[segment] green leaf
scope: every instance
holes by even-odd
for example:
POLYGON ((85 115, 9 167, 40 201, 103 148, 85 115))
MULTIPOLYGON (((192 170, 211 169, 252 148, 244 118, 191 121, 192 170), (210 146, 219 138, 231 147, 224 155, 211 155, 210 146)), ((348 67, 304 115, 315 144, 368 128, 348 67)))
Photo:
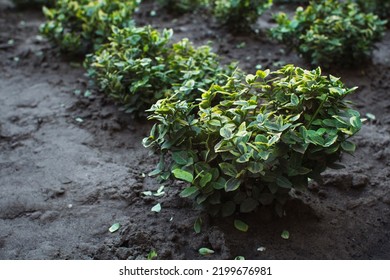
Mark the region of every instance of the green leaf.
POLYGON ((212 180, 212 176, 213 177, 211 173, 206 173, 201 179, 199 183, 201 187, 205 187, 207 183, 208 183, 212 180))
POLYGON ((309 140, 309 142, 314 144, 317 145, 323 146, 324 144, 324 140, 322 136, 316 131, 312 130, 307 130, 307 140, 309 140))
POLYGON ((341 143, 341 146, 343 150, 349 153, 351 153, 355 152, 356 148, 355 144, 349 141, 345 141, 341 143))
POLYGON ((237 256, 233 259, 236 260, 245 260, 245 257, 241 256, 237 256))
POLYGON ((189 197, 197 193, 198 192, 198 188, 193 186, 192 187, 188 187, 186 188, 180 193, 180 197, 186 198, 184 197, 189 197))
POLYGON ((285 188, 289 189, 293 186, 292 184, 286 177, 282 176, 278 176, 276 180, 277 185, 283 188, 285 188))
POLYGON ((267 77, 269 75, 270 71, 269 69, 268 69, 264 71, 260 70, 257 70, 256 73, 257 76, 263 79, 267 77))
POLYGON ((214 251, 208 248, 204 247, 202 249, 201 247, 198 251, 200 255, 205 256, 209 255, 214 254, 214 251))
POLYGON ((120 229, 121 226, 120 223, 116 223, 114 224, 109 228, 109 232, 113 233, 120 229))
POLYGON ((193 176, 190 172, 177 168, 178 169, 174 169, 172 172, 177 179, 192 183, 191 182, 193 181, 193 176))
POLYGON ((152 196, 153 195, 152 191, 145 191, 141 193, 144 195, 147 196, 152 196))
POLYGON ((158 203, 150 209, 152 210, 150 211, 158 213, 161 211, 161 205, 162 204, 158 203))
POLYGON ((240 212, 243 213, 247 213, 251 212, 257 208, 259 204, 260 203, 256 200, 250 197, 243 201, 240 205, 240 212))
POLYGON ((371 120, 373 121, 376 120, 376 116, 374 114, 370 113, 366 113, 366 117, 371 120))
POLYGON ((232 177, 236 177, 238 173, 235 167, 235 166, 230 163, 222 162, 224 163, 220 163, 219 166, 222 172, 227 175, 232 177))
POLYGON ((194 230, 198 235, 201 232, 202 220, 200 217, 198 217, 195 222, 194 225, 194 230))
POLYGON ((356 116, 352 116, 350 119, 350 121, 351 125, 355 128, 360 129, 362 125, 361 120, 360 118, 356 116))
POLYGON ((246 223, 238 219, 236 219, 235 218, 234 223, 235 228, 241 231, 246 232, 248 231, 249 227, 246 223))
MULTIPOLYGON (((251 84, 254 82, 255 82, 256 78, 256 76, 252 74, 248 74, 245 79, 246 81, 246 83, 251 84)), ((259 71, 261 71, 260 69, 259 71)))
POLYGON ((251 173, 256 174, 261 173, 259 172, 263 171, 264 165, 259 162, 251 162, 248 164, 248 168, 247 168, 251 173))
POLYGON ((291 101, 290 101, 293 106, 297 106, 298 105, 300 100, 299 99, 297 95, 293 93, 291 96, 291 101))
POLYGON ((226 180, 222 177, 220 177, 217 182, 212 182, 211 185, 213 188, 213 189, 218 190, 224 189, 226 184, 226 180))
POLYGON ((242 155, 235 161, 238 163, 244 163, 249 161, 252 155, 250 153, 246 153, 242 155))
POLYGON ((147 260, 151 260, 155 259, 158 255, 156 251, 154 250, 153 250, 149 252, 147 256, 147 260))
POLYGON ((287 238, 288 240, 290 236, 289 231, 285 230, 281 233, 281 236, 282 238, 287 240, 287 238))
POLYGON ((232 138, 233 136, 233 132, 231 128, 226 126, 225 126, 220 129, 220 135, 226 140, 228 140, 232 138))
POLYGON ((226 193, 227 192, 229 192, 237 190, 240 186, 241 184, 241 180, 234 178, 229 179, 226 183, 225 188, 226 193))
POLYGON ((156 169, 154 170, 149 173, 148 174, 149 177, 153 177, 158 175, 162 173, 162 170, 158 169, 156 169))
POLYGON ((188 153, 185 151, 179 151, 177 152, 173 152, 172 154, 172 158, 174 161, 176 163, 180 165, 186 165, 188 161, 188 153))

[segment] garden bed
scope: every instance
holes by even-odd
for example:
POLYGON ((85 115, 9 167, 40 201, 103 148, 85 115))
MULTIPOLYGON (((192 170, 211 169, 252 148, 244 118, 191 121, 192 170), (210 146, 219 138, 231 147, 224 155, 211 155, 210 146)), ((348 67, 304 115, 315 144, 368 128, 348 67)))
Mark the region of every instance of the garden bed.
MULTIPOLYGON (((165 184, 163 196, 143 195, 147 191, 157 192, 161 184, 146 175, 155 168, 158 158, 143 147, 141 142, 148 134, 152 124, 143 120, 135 120, 120 111, 117 106, 90 87, 81 65, 63 56, 39 35, 38 28, 44 19, 40 11, 9 9, 6 1, 0 1, 0 145, 0 259, 144 259, 152 251, 156 251, 158 259, 232 259, 240 255, 248 259, 390 259, 390 188, 390 98, 390 37, 388 32, 375 51, 371 62, 349 70, 329 69, 330 73, 341 78, 349 86, 359 86, 357 92, 351 97, 363 117, 368 113, 375 115, 375 120, 368 119, 354 139, 358 146, 354 156, 344 155, 342 159, 345 169, 326 171, 323 185, 311 183, 308 193, 295 193, 295 198, 287 203, 285 216, 279 219, 271 211, 239 216, 249 225, 248 233, 241 232, 233 227, 233 218, 212 218, 193 209, 191 201, 178 197, 182 187, 179 183, 165 184), (199 214, 203 221, 201 234, 194 233, 193 225, 199 214), (202 247, 213 249, 215 253, 206 257, 197 252, 202 247), (113 223, 121 223, 120 229, 113 233, 108 230, 113 223), (159 202, 162 208, 159 214, 150 210, 159 202), (285 229, 290 233, 289 240, 280 236, 285 229)), ((212 40, 214 49, 226 62, 239 59, 241 68, 253 72, 257 65, 274 69, 286 63, 311 68, 296 53, 279 44, 269 41, 265 35, 233 35, 203 14, 170 15, 147 1, 136 15, 136 22, 140 25, 150 24, 159 29, 166 27, 173 28, 176 40, 187 37, 198 46, 212 40), (151 16, 151 10, 156 11, 156 16, 151 16)), ((269 12, 258 22, 259 26, 270 26, 269 12)))

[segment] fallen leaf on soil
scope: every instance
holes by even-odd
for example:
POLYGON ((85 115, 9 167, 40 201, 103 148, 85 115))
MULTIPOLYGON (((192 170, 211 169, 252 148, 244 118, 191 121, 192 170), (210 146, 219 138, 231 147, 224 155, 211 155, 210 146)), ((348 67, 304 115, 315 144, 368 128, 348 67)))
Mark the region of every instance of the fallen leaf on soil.
POLYGON ((113 233, 117 231, 121 226, 120 223, 116 223, 112 225, 109 229, 110 232, 113 233))
POLYGON ((281 235, 282 238, 287 240, 287 238, 288 240, 290 236, 289 231, 285 230, 284 230, 281 235))
POLYGON ((157 213, 161 211, 161 204, 159 203, 157 204, 151 208, 151 211, 156 212, 157 212, 157 213))

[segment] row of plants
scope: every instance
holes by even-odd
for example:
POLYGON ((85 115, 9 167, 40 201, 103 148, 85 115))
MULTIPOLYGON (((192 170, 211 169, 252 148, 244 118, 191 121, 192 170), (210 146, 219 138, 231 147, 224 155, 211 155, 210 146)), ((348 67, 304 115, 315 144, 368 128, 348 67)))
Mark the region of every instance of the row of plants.
MULTIPOLYGON (((292 19, 285 13, 275 14, 276 27, 270 29, 268 33, 270 38, 280 41, 294 48, 313 64, 328 67, 335 65, 349 66, 358 64, 370 58, 375 43, 384 36, 386 21, 371 13, 364 13, 362 8, 367 1, 356 3, 352 1, 322 0, 315 0, 309 2, 306 8, 298 7, 292 19)), ((61 0, 56 2, 55 8, 43 8, 47 21, 41 28, 42 33, 59 46, 63 51, 77 55, 90 53, 99 49, 100 45, 106 43, 112 34, 112 26, 119 28, 133 27, 134 23, 132 19, 133 13, 139 8, 140 0, 115 1, 61 0)), ((168 6, 172 9, 181 10, 194 9, 200 6, 212 5, 214 14, 223 22, 235 30, 248 30, 261 14, 273 4, 271 0, 261 1, 243 0, 239 1, 227 0, 216 0, 212 2, 206 0, 190 1, 184 0, 180 1, 160 0, 161 4, 168 6)), ((372 10, 374 4, 369 5, 363 10, 372 10)))
POLYGON ((96 82, 98 88, 123 106, 134 115, 143 115, 147 109, 148 118, 156 122, 149 135, 143 142, 144 146, 160 154, 161 159, 156 169, 150 175, 158 175, 162 181, 174 179, 186 182, 188 186, 180 192, 182 197, 191 197, 199 206, 215 215, 229 216, 239 212, 245 213, 256 211, 264 206, 273 205, 279 214, 291 190, 305 190, 310 179, 320 180, 320 175, 327 167, 334 167, 343 152, 354 153, 355 145, 349 140, 361 127, 360 115, 343 99, 356 89, 348 88, 336 77, 322 75, 320 68, 310 71, 289 64, 276 71, 260 70, 253 74, 246 74, 234 65, 222 65, 217 54, 213 53, 210 46, 195 47, 189 40, 184 39, 176 43, 172 42, 172 30, 158 31, 149 26, 137 27, 132 22, 131 14, 137 7, 138 1, 125 1, 130 8, 125 12, 121 11, 123 1, 80 1, 58 0, 54 9, 44 9, 48 22, 43 25, 41 31, 60 46, 65 33, 76 38, 74 43, 64 45, 85 51, 95 49, 84 61, 89 74, 96 82))

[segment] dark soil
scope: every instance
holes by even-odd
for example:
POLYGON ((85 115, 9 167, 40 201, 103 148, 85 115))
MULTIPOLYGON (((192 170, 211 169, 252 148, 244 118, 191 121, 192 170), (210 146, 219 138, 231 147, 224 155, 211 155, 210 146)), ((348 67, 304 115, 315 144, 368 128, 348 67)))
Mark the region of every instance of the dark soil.
MULTIPOLYGON (((7 0, 0 3, 0 255, 0 259, 144 259, 151 250, 156 250, 159 259, 205 259, 197 253, 200 247, 207 247, 216 251, 209 259, 233 259, 239 255, 249 259, 390 259, 390 32, 377 47, 372 62, 351 70, 332 69, 328 70, 351 86, 359 86, 358 93, 352 97, 361 114, 372 113, 377 119, 365 122, 361 131, 354 139, 358 146, 356 154, 342 158, 345 169, 327 171, 324 175, 324 185, 312 184, 306 193, 295 193, 286 208, 286 216, 277 219, 270 211, 262 209, 257 213, 238 217, 251 225, 247 233, 238 232, 233 226, 233 219, 216 219, 194 210, 190 201, 177 197, 183 185, 165 184, 165 194, 160 197, 142 195, 144 191, 157 190, 160 186, 156 180, 144 175, 154 169, 157 158, 140 144, 152 125, 146 121, 135 121, 90 86, 81 66, 58 54, 57 50, 38 34, 38 26, 45 20, 39 11, 11 9, 7 0), (200 214, 203 220, 202 233, 196 234, 193 229, 194 222, 200 214), (116 233, 110 233, 107 229, 118 221, 122 226, 116 233), (151 207, 160 202, 163 208, 160 213, 151 212, 151 207), (280 237, 283 230, 288 230, 290 234, 288 241, 280 237), (89 87, 93 96, 83 97, 84 93, 89 87)), ((198 45, 212 40, 214 48, 226 61, 240 60, 240 67, 254 73, 256 65, 273 68, 288 63, 309 67, 296 53, 268 40, 265 35, 232 35, 206 15, 194 14, 173 16, 147 2, 135 17, 139 25, 150 24, 158 28, 169 27, 174 28, 176 39, 188 37, 198 45), (152 18, 150 11, 156 9, 157 15, 152 18)), ((270 24, 270 14, 257 23, 260 30, 270 24)))

